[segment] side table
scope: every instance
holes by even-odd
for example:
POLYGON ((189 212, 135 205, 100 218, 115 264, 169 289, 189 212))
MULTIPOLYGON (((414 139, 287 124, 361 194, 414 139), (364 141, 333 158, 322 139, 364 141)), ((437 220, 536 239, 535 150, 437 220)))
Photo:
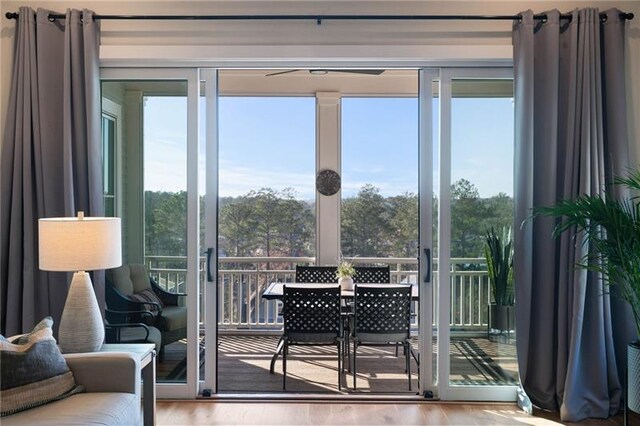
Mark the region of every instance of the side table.
POLYGON ((129 352, 138 355, 140 361, 142 378, 143 382, 142 386, 143 408, 143 424, 146 426, 152 426, 155 424, 156 404, 156 392, 155 388, 156 366, 155 361, 156 353, 154 344, 146 343, 131 343, 129 344, 105 344, 101 347, 100 352, 129 352))

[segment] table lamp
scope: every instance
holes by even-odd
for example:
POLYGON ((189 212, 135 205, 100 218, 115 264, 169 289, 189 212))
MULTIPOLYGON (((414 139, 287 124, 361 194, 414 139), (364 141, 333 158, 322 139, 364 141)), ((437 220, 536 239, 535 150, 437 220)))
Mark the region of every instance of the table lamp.
POLYGON ((77 217, 47 218, 39 219, 39 266, 41 270, 75 272, 68 293, 59 327, 58 342, 62 353, 91 352, 99 350, 104 340, 104 326, 89 274, 85 271, 113 268, 121 265, 121 233, 120 218, 84 217, 83 212, 79 212, 77 217))

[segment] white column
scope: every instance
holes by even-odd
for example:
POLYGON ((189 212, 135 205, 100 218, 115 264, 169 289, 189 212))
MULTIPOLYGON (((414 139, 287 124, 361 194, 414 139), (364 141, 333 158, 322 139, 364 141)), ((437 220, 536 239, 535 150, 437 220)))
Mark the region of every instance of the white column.
MULTIPOLYGON (((316 175, 320 170, 327 169, 333 170, 341 174, 341 153, 340 146, 341 126, 340 93, 334 92, 317 92, 316 98, 316 175)), ((331 196, 325 196, 316 191, 316 265, 327 265, 336 264, 340 251, 340 212, 341 190, 331 196)))

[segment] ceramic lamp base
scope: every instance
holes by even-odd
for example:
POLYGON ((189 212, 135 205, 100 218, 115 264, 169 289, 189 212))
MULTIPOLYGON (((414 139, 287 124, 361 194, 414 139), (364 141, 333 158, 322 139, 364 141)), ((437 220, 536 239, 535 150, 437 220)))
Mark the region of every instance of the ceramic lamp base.
POLYGON ((94 352, 100 349, 104 340, 104 326, 89 274, 85 272, 75 272, 73 277, 66 301, 59 328, 58 341, 61 351, 65 353, 94 352))

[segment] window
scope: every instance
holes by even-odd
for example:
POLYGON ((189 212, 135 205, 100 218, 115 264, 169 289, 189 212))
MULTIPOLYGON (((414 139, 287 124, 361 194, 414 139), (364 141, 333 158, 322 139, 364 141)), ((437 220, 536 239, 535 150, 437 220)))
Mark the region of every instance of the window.
POLYGON ((103 153, 102 157, 103 163, 103 190, 105 217, 111 217, 116 216, 115 176, 115 161, 116 157, 115 153, 116 145, 116 118, 110 115, 102 114, 102 141, 103 153))
POLYGON ((263 257, 286 256, 290 257, 313 256, 315 252, 315 191, 314 187, 315 157, 315 99, 307 97, 219 97, 220 126, 219 171, 219 247, 220 257, 241 257, 246 256, 263 257))
POLYGON ((414 97, 400 98, 342 98, 342 186, 341 231, 342 255, 348 257, 384 257, 416 258, 418 242, 418 99, 414 97))

